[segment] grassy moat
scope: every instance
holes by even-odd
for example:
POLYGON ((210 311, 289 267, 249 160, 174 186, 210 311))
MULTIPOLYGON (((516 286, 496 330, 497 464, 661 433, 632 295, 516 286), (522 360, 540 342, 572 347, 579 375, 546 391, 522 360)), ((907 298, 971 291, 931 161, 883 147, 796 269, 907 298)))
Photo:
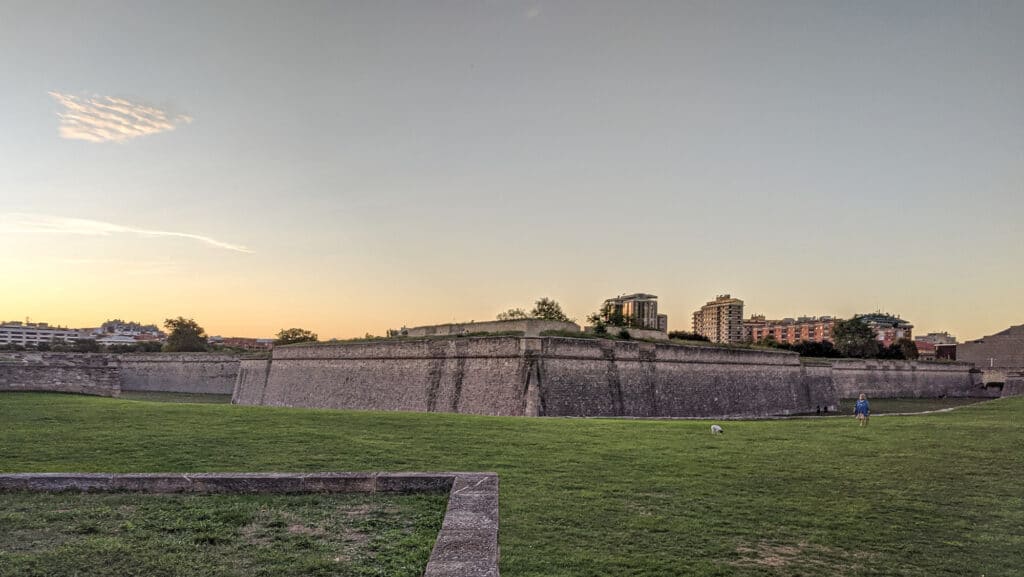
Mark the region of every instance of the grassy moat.
POLYGON ((416 577, 422 575, 444 513, 447 495, 206 495, 202 496, 62 493, 58 494, 0 493, 0 577, 45 577, 54 576, 105 577, 143 576, 150 577, 268 577, 311 575, 341 575, 346 576, 397 575, 416 577))
MULTIPOLYGON (((712 437, 708 421, 660 421, 476 417, 464 415, 359 412, 134 401, 36 393, 0 394, 0 468, 3 472, 368 471, 495 471, 501 475, 501 569, 504 576, 820 575, 989 576, 1024 575, 1024 398, 1001 399, 934 414, 877 418, 861 429, 853 418, 836 418, 722 422, 726 434, 712 437)), ((10 535, 0 535, 0 550, 10 556, 10 535)), ((19 497, 0 508, 6 514, 19 497)))

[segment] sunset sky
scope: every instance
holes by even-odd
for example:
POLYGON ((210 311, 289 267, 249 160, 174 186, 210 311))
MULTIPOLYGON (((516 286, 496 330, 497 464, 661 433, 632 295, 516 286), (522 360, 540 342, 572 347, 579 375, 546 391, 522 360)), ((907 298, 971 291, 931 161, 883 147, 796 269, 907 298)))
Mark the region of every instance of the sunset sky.
POLYGON ((0 320, 32 320, 72 326, 97 326, 110 317, 156 324, 176 315, 195 318, 211 335, 268 337, 285 327, 310 328, 323 338, 360 336, 406 325, 493 319, 498 312, 549 296, 580 320, 610 296, 639 291, 657 294, 671 330, 689 330, 691 311, 723 292, 745 300, 747 312, 782 317, 888 311, 915 323, 915 333, 946 331, 970 340, 1024 321, 1024 1, 893 1, 519 2, 492 0, 381 2, 79 2, 0 0, 0 320))

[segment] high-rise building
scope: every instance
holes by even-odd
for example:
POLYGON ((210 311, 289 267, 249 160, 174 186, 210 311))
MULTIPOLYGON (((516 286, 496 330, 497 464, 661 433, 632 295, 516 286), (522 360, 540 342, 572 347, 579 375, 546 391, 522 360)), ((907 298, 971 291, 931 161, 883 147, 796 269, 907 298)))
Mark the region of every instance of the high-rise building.
POLYGON ((601 310, 601 316, 603 321, 608 324, 615 325, 620 320, 628 327, 667 332, 667 315, 659 314, 657 310, 657 296, 644 293, 635 293, 637 294, 624 295, 606 300, 601 310))
POLYGON ((701 308, 693 313, 693 332, 706 337, 712 342, 719 343, 735 343, 742 342, 744 338, 743 319, 743 300, 732 298, 730 294, 718 295, 714 301, 710 301, 701 308))

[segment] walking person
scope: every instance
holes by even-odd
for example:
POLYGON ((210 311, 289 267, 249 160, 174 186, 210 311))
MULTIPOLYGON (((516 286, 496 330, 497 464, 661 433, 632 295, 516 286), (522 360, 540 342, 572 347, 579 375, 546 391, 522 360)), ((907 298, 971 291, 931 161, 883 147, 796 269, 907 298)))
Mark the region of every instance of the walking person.
POLYGON ((861 393, 858 400, 856 403, 854 414, 856 418, 860 421, 860 426, 863 427, 867 426, 870 413, 870 407, 865 394, 861 393))

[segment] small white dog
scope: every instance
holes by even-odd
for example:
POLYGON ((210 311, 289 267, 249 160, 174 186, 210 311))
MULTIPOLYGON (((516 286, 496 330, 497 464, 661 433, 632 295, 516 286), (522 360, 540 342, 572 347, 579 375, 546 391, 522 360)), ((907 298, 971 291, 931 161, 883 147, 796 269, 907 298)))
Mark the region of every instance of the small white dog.
POLYGON ((723 434, 723 430, 721 426, 720 426, 716 424, 715 425, 711 425, 711 433, 714 434, 723 434))

